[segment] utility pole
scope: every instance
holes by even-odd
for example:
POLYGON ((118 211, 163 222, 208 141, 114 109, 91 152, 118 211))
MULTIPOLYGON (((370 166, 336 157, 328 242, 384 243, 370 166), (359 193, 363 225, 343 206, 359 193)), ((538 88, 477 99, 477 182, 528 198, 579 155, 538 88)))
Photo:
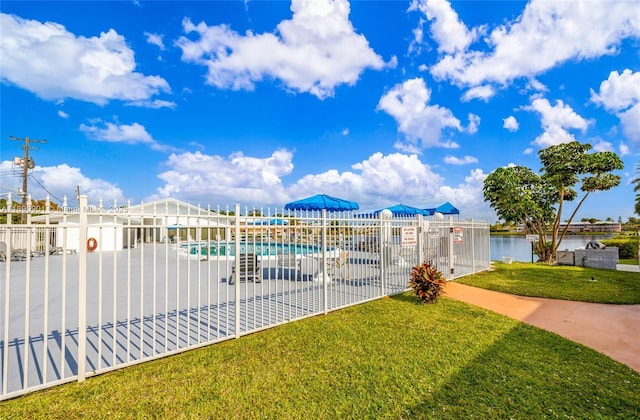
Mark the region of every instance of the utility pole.
POLYGON ((22 193, 22 224, 26 223, 26 212, 28 192, 28 170, 35 168, 35 161, 29 157, 29 153, 30 149, 37 151, 39 147, 35 146, 32 146, 31 143, 47 143, 46 139, 39 140, 28 138, 30 137, 18 138, 13 136, 9 136, 10 140, 25 142, 22 148, 24 150, 24 154, 23 158, 17 157, 14 160, 14 164, 18 166, 22 165, 22 176, 23 180, 22 193))

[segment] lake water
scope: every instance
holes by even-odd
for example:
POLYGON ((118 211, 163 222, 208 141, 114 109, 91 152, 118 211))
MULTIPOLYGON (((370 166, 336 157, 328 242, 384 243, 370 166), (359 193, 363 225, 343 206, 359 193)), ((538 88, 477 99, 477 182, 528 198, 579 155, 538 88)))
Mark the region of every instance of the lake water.
MULTIPOLYGON (((490 245, 491 249, 490 256, 491 260, 502 260, 502 256, 507 256, 512 257, 514 261, 528 262, 532 261, 531 243, 527 241, 524 235, 491 235, 490 240, 490 245)), ((558 250, 573 250, 577 248, 584 247, 589 240, 601 240, 610 238, 610 235, 566 235, 559 247, 558 250)), ((537 262, 537 256, 534 255, 533 260, 537 262)))

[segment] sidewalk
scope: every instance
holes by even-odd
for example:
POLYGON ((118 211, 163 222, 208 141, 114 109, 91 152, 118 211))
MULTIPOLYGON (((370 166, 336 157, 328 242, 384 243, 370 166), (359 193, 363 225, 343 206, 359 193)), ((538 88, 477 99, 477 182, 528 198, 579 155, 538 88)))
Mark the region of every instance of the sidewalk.
POLYGON ((630 367, 640 373, 640 305, 620 305, 598 304, 541 298, 521 297, 465 285, 454 282, 448 282, 445 288, 446 296, 458 300, 496 312, 549 331, 598 351, 630 367))

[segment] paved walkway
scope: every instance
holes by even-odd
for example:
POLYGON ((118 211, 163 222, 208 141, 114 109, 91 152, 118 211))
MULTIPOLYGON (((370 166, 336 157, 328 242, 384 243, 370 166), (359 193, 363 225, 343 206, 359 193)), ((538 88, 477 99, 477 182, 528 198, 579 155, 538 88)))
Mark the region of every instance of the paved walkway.
POLYGON ((446 296, 490 310, 547 330, 596 350, 630 367, 640 373, 640 305, 620 305, 598 304, 541 298, 523 297, 483 289, 449 281, 445 288, 446 296))

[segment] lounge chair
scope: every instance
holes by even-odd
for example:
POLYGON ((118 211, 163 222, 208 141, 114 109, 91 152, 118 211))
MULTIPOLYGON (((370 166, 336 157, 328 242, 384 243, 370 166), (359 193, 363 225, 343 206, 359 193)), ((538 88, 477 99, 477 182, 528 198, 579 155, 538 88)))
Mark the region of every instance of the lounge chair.
MULTIPOLYGON (((12 249, 10 255, 10 261, 26 261, 28 257, 26 249, 12 249)), ((0 261, 3 262, 7 261, 7 257, 8 253, 7 250, 8 248, 6 242, 0 242, 0 261)), ((33 257, 33 254, 30 255, 33 257)))
POLYGON ((236 280, 243 281, 247 281, 251 278, 254 283, 258 283, 262 282, 262 271, 256 254, 252 253, 239 254, 239 268, 234 265, 229 283, 230 284, 234 284, 236 280))
POLYGON ((302 272, 301 271, 301 260, 297 258, 296 254, 290 253, 292 254, 279 254, 277 257, 277 265, 280 271, 280 275, 282 275, 284 269, 294 270, 294 279, 297 279, 298 273, 302 272))

